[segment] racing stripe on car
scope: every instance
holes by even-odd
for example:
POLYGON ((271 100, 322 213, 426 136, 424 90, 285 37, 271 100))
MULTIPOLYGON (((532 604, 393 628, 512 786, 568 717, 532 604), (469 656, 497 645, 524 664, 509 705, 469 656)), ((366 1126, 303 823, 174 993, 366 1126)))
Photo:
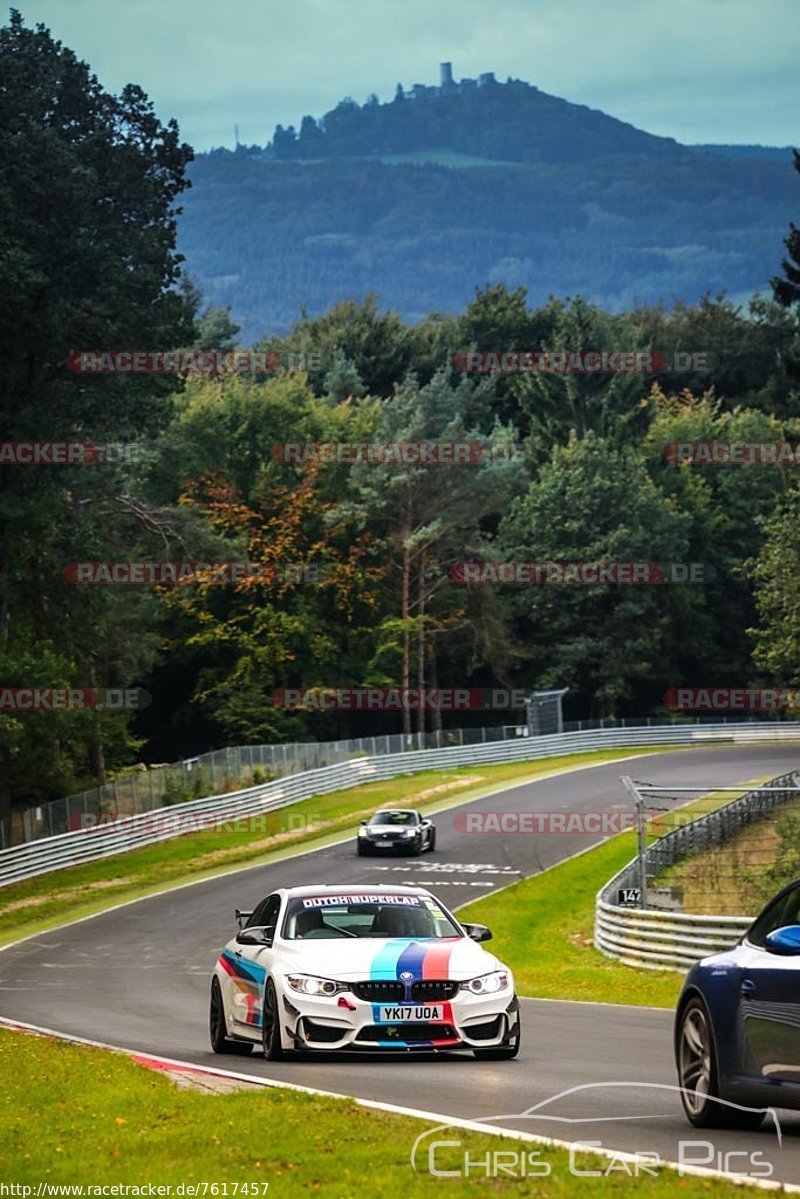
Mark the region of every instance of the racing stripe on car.
POLYGON ((229 975, 256 983, 260 983, 264 981, 266 974, 266 968, 255 963, 240 961, 226 951, 219 958, 219 964, 229 975))
POLYGON ((415 941, 408 944, 398 958, 396 966, 396 976, 398 980, 405 974, 411 974, 412 978, 410 981, 419 981, 423 976, 423 963, 430 950, 430 943, 415 941))
POLYGON ((396 981, 398 977, 398 963, 402 955, 410 946, 416 944, 412 938, 400 938, 389 942, 378 951, 372 961, 370 969, 370 979, 374 981, 396 981))
POLYGON ((422 965, 422 979, 448 979, 450 975, 450 958, 459 941, 455 940, 446 944, 437 943, 429 946, 422 965))

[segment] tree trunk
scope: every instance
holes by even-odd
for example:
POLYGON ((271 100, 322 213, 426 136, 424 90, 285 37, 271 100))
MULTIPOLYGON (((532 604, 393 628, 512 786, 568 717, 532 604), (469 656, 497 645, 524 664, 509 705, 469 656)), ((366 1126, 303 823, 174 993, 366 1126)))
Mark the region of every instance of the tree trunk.
POLYGON ((401 687, 404 698, 402 710, 403 732, 405 737, 411 737, 411 721, 410 712, 407 705, 407 697, 410 684, 410 640, 409 623, 410 601, 410 552, 404 545, 403 552, 402 575, 402 597, 401 601, 402 611, 403 638, 402 675, 401 687))
MULTIPOLYGON (((89 748, 89 768, 92 775, 96 777, 100 785, 107 782, 101 725, 97 708, 93 713, 93 720, 92 739, 89 748)), ((90 660, 89 673, 90 688, 96 692, 97 686, 97 677, 94 662, 90 660)))
MULTIPOLYGON (((435 690, 438 689, 438 665, 436 651, 436 643, 435 638, 431 638, 429 645, 429 680, 431 688, 435 690)), ((433 707, 430 720, 431 730, 441 734, 442 726, 442 719, 441 710, 437 707, 433 707)))

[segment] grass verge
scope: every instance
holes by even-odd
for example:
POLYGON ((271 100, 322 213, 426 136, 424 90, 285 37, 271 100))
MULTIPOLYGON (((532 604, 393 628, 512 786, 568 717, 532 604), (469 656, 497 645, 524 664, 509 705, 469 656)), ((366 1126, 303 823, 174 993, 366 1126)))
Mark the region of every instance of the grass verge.
POLYGON ((668 887, 687 911, 713 915, 756 915, 771 897, 797 876, 800 869, 800 799, 795 798, 755 823, 747 826, 729 840, 693 855, 660 873, 656 881, 659 886, 668 887))
POLYGON ((226 828, 190 833, 133 851, 50 873, 0 889, 0 945, 106 909, 114 905, 203 878, 211 878, 238 866, 266 864, 296 848, 308 849, 322 846, 355 829, 359 821, 377 808, 391 804, 423 808, 427 814, 485 795, 506 784, 533 779, 574 767, 607 762, 628 754, 664 752, 661 748, 604 750, 532 761, 423 772, 317 796, 273 813, 237 822, 226 828))
MULTIPOLYGON (((478 1168, 470 1178, 442 1178, 426 1172, 427 1154, 421 1156, 422 1171, 414 1174, 409 1158, 416 1138, 428 1127, 423 1121, 360 1107, 350 1099, 330 1099, 274 1088, 213 1096, 177 1088, 169 1079, 110 1052, 0 1029, 0 1075, 3 1085, 0 1107, 0 1178, 21 1186, 54 1185, 75 1186, 208 1184, 207 1195, 223 1195, 222 1184, 248 1184, 247 1196, 314 1196, 326 1199, 379 1195, 384 1199, 491 1195, 568 1197, 576 1193, 566 1150, 457 1131, 446 1136, 461 1143, 458 1149, 437 1152, 435 1164, 439 1170, 463 1168, 465 1150, 473 1162, 483 1160, 488 1151, 538 1152, 539 1177, 487 1179, 478 1168)), ((678 1186, 685 1199, 730 1195, 730 1183, 690 1177, 679 1180, 671 1170, 636 1179, 606 1159, 576 1153, 577 1168, 599 1170, 602 1176, 581 1179, 581 1194, 616 1199, 635 1193, 651 1199, 670 1199, 678 1186)))
POLYGON ((592 947, 596 892, 636 854, 635 833, 626 832, 579 856, 459 909, 459 918, 486 924, 494 931, 494 940, 488 948, 513 969, 519 994, 532 997, 673 1007, 684 976, 675 972, 638 970, 605 957, 592 947))

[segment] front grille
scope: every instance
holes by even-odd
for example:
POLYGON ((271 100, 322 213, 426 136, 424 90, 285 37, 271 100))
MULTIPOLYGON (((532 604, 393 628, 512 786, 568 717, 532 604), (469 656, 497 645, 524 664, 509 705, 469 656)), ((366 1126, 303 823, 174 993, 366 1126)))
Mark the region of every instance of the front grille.
POLYGON ((348 1030, 343 1027, 336 1027, 319 1023, 304 1016, 303 1023, 304 1037, 310 1042, 331 1043, 340 1041, 346 1034, 348 1030))
POLYGON ((358 1034, 356 1040, 362 1042, 406 1042, 440 1040, 457 1038, 457 1034, 452 1025, 436 1023, 400 1023, 396 1025, 374 1025, 363 1028, 358 1034))
POLYGON ((479 1024, 464 1026, 464 1032, 470 1039, 481 1040, 490 1040, 495 1039, 500 1035, 502 1016, 498 1016, 489 1021, 483 1022, 479 1024))
POLYGON ((421 980, 411 984, 411 998, 417 1002, 432 1002, 452 999, 457 993, 460 985, 457 981, 445 980, 421 980))
POLYGON ((365 1001, 381 1003, 386 1002, 399 1002, 405 998, 405 988, 402 982, 396 981, 370 981, 353 983, 351 989, 356 997, 365 1001))

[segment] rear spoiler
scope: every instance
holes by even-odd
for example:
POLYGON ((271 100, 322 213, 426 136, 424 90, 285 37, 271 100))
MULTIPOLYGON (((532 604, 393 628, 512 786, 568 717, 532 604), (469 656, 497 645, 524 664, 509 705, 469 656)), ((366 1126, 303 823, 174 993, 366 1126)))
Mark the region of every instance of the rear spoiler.
POLYGON ((241 910, 237 908, 235 910, 235 916, 239 930, 242 930, 243 922, 251 917, 254 911, 250 910, 241 910))

